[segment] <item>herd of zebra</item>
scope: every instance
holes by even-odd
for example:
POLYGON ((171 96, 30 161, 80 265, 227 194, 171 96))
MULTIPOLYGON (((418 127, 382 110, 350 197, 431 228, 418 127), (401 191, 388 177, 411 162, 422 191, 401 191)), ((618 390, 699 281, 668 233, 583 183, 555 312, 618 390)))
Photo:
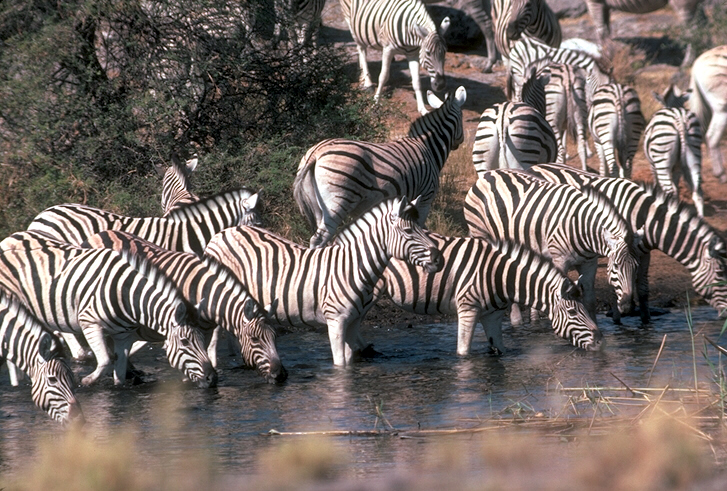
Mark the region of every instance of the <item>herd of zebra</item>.
MULTIPOLYGON (((64 353, 80 359, 90 347, 97 367, 80 381, 85 386, 111 374, 115 384, 125 383, 129 357, 146 342, 163 342, 169 363, 201 388, 217 385, 217 342, 225 336, 244 362, 272 384, 288 378, 276 346, 276 327, 327 328, 334 366, 347 367, 367 345, 359 329, 363 318, 379 298, 386 295, 399 307, 421 314, 456 314, 458 320, 457 355, 469 354, 476 323, 481 323, 493 353, 505 351, 501 327, 508 308, 512 325, 522 322, 519 305, 546 313, 556 334, 583 350, 599 350, 603 338, 596 321, 595 278, 599 256, 608 258, 607 279, 615 290, 614 323, 637 306, 643 323, 649 323, 648 274, 650 251, 658 249, 681 263, 690 272, 694 289, 721 314, 727 309, 727 243, 703 218, 700 184, 702 127, 707 128, 707 141, 717 177, 723 176, 717 143, 725 122, 725 45, 698 57, 692 79, 692 113, 681 107, 687 98, 673 87, 660 97, 666 106, 646 126, 635 91, 612 80, 606 58, 578 49, 562 48, 558 24, 541 0, 493 0, 496 46, 507 63, 511 100, 484 110, 471 154, 478 177, 463 202, 469 237, 444 237, 424 228, 447 156, 464 142, 462 109, 468 95, 462 86, 443 100, 428 92, 430 110, 412 122, 407 137, 381 144, 332 138, 316 144, 303 157, 292 185, 294 199, 314 230, 308 248, 263 229, 258 194, 244 187, 203 198, 190 193, 189 178, 199 160, 175 161, 163 177, 162 217, 133 218, 78 204, 58 204, 38 214, 27 228, 0 241, 0 360, 6 361, 13 385, 18 385, 18 369, 31 379, 33 401, 58 422, 83 421, 84 417, 74 393, 74 377, 64 353), (630 166, 643 131, 646 135, 644 149, 654 169, 656 185, 630 181, 630 166), (564 165, 566 132, 576 135, 583 170, 564 165), (687 166, 695 206, 680 201, 677 191, 679 165, 687 166), (586 120, 601 162, 600 174, 587 172, 586 120), (580 275, 576 282, 567 275, 574 268, 580 275)), ((420 0, 387 1, 388 9, 367 9, 377 1, 340 0, 355 41, 381 48, 381 39, 395 41, 407 18, 419 23, 420 0)), ((445 52, 435 25, 429 22, 406 42, 419 42, 417 64, 409 63, 416 80, 419 61, 432 75, 436 87, 445 52)), ((363 67, 366 49, 359 50, 363 67)))

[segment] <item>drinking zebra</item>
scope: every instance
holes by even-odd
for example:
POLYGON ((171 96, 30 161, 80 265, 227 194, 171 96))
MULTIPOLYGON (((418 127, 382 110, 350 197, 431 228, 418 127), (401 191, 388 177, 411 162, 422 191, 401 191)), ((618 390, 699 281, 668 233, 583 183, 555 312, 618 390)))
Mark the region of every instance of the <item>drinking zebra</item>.
POLYGON ((472 153, 473 164, 479 177, 486 171, 499 168, 526 169, 530 166, 539 163, 551 162, 556 159, 558 144, 552 128, 545 118, 546 105, 544 87, 550 77, 547 64, 543 67, 531 66, 529 76, 520 90, 515 96, 514 100, 496 104, 486 109, 481 115, 475 136, 472 153))
POLYGON ((198 202, 199 198, 189 191, 189 175, 196 169, 198 162, 198 158, 196 155, 192 158, 187 160, 183 165, 178 158, 173 157, 171 166, 165 172, 163 177, 162 188, 161 205, 164 217, 168 216, 172 211, 183 205, 198 202))
POLYGON ((446 237, 429 233, 444 259, 444 267, 437 273, 428 273, 403 261, 392 259, 377 286, 376 298, 386 291, 393 303, 406 310, 420 314, 458 314, 457 355, 465 355, 469 353, 476 324, 481 323, 491 347, 497 352, 505 351, 502 336, 502 322, 506 309, 513 304, 526 305, 547 313, 555 333, 568 340, 575 346, 589 350, 598 349, 602 335, 581 302, 582 290, 578 282, 573 283, 547 259, 518 244, 506 241, 495 245, 481 238, 470 237, 464 238, 446 237))
POLYGON ((657 249, 679 262, 689 271, 695 291, 723 315, 727 308, 727 244, 720 234, 695 212, 694 208, 680 202, 677 198, 649 185, 635 183, 626 179, 601 177, 590 173, 585 173, 567 166, 551 165, 538 165, 530 168, 529 172, 548 181, 567 184, 580 189, 588 188, 596 190, 610 200, 615 208, 619 209, 632 230, 643 230, 643 238, 635 250, 640 259, 637 274, 638 298, 642 323, 648 323, 650 319, 648 304, 648 270, 651 250, 657 249))
POLYGON ((692 66, 690 82, 691 95, 690 100, 690 108, 699 119, 711 162, 713 175, 722 183, 727 182, 723 159, 719 145, 722 136, 727 125, 727 45, 722 45, 707 51, 699 56, 692 66))
POLYGON ((225 228, 239 225, 260 223, 257 207, 258 194, 246 189, 242 188, 211 196, 194 203, 183 205, 172 211, 165 217, 152 217, 138 218, 123 216, 103 210, 79 204, 64 204, 51 207, 38 214, 29 225, 28 230, 41 232, 54 239, 71 244, 80 244, 90 236, 104 230, 118 230, 131 233, 167 249, 202 254, 207 243, 214 234, 225 228))
MULTIPOLYGON (((704 217, 704 202, 701 184, 701 153, 702 135, 700 123, 695 114, 682 107, 669 105, 655 112, 644 131, 644 152, 651 166, 654 177, 661 189, 678 197, 679 193, 679 181, 682 174, 688 186, 692 191, 692 199, 700 217, 704 217)), ((672 86, 667 89, 664 97, 660 96, 656 98, 665 104, 679 104, 680 99, 672 86)))
POLYGON ((559 47, 562 37, 561 29, 556 15, 544 0, 492 0, 492 11, 495 33, 495 44, 505 60, 509 60, 512 44, 523 37, 533 38, 555 48, 559 47))
POLYGON ((294 184, 294 197, 302 213, 316 230, 310 241, 310 248, 322 247, 327 244, 345 220, 357 217, 382 200, 403 194, 412 199, 418 196, 419 224, 423 226, 439 186, 439 176, 450 152, 458 147, 463 140, 462 108, 466 99, 465 87, 459 87, 454 96, 442 101, 430 93, 430 104, 436 107, 435 111, 417 119, 411 125, 407 137, 382 144, 341 139, 324 140, 309 150, 300 162, 294 184))
POLYGON ((170 281, 149 262, 126 251, 120 252, 103 249, 90 250, 56 241, 39 232, 24 231, 13 234, 0 242, 0 285, 17 296, 39 320, 54 330, 84 335, 97 360, 97 368, 81 380, 84 385, 92 384, 112 369, 111 362, 104 336, 110 336, 114 343, 115 363, 113 367, 114 383, 118 385, 125 381, 128 353, 135 340, 155 342, 165 341, 167 356, 171 365, 180 370, 200 387, 216 386, 217 376, 204 350, 202 332, 194 325, 193 312, 170 281))
POLYGON ((216 342, 220 334, 219 329, 223 329, 232 335, 237 342, 245 365, 255 369, 270 383, 281 382, 286 379, 287 373, 280 360, 275 343, 277 333, 268 323, 265 312, 249 294, 246 289, 229 270, 208 257, 199 257, 193 254, 166 250, 128 233, 115 231, 104 231, 91 237, 83 243, 83 247, 105 248, 120 251, 128 250, 154 264, 162 274, 171 280, 190 305, 196 306, 196 319, 204 331, 208 347, 208 355, 213 365, 217 367, 216 342))
POLYGON ((645 126, 645 120, 641 110, 640 100, 635 89, 627 85, 612 82, 607 84, 600 85, 593 93, 588 115, 588 124, 600 162, 600 174, 605 176, 631 177, 633 158, 638 148, 639 142, 645 126))
POLYGON ((342 12, 358 49, 361 79, 365 88, 371 88, 373 84, 368 68, 366 56, 368 47, 382 51, 381 70, 374 99, 379 99, 388 80, 391 62, 396 54, 404 55, 407 59, 417 104, 417 109, 422 115, 427 113, 421 89, 419 74, 420 65, 426 70, 430 77, 431 86, 434 91, 444 90, 446 83, 444 72, 444 62, 447 48, 443 37, 450 24, 448 16, 443 20, 438 30, 421 0, 340 0, 342 12))
POLYGON ((500 240, 510 240, 521 243, 553 260, 556 267, 565 274, 574 267, 581 275, 584 288, 584 304, 592 318, 596 319, 596 302, 594 286, 599 255, 608 257, 607 277, 616 292, 617 304, 613 310, 614 322, 620 322, 619 313, 629 312, 637 263, 633 249, 634 244, 638 238, 615 208, 603 197, 596 192, 586 190, 582 192, 568 185, 550 183, 525 172, 507 169, 488 171, 476 181, 465 198, 464 213, 471 235, 500 240))
POLYGON ((239 227, 227 229, 215 236, 207 247, 205 254, 231 269, 260 304, 267 304, 278 298, 277 306, 269 312, 279 325, 302 327, 327 327, 334 364, 338 366, 351 365, 355 349, 361 348, 359 328, 360 322, 372 305, 374 287, 392 257, 404 260, 430 271, 441 269, 441 256, 434 243, 417 223, 418 215, 415 199, 411 204, 406 197, 389 199, 377 205, 342 230, 332 245, 318 249, 308 249, 256 227, 239 227))
POLYGON ((0 287, 0 353, 0 362, 7 361, 27 374, 31 381, 31 396, 34 403, 41 409, 49 414, 51 418, 63 424, 75 422, 83 424, 84 418, 80 405, 76 399, 73 391, 74 383, 73 373, 63 358, 63 351, 61 342, 56 335, 43 325, 16 299, 0 287))

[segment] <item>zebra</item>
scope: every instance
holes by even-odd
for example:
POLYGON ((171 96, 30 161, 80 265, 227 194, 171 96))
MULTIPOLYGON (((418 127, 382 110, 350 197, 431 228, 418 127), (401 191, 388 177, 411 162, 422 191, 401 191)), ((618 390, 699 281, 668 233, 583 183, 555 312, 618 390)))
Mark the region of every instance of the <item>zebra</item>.
POLYGON ((175 155, 172 160, 172 165, 165 172, 163 177, 162 188, 161 205, 163 213, 163 218, 167 216, 174 210, 185 204, 191 204, 199 201, 199 197, 189 191, 189 184, 188 179, 190 174, 196 169, 198 162, 198 157, 196 154, 190 159, 186 160, 183 165, 175 155))
POLYGON ((464 140, 462 110, 466 97, 465 87, 459 87, 454 96, 441 101, 433 94, 429 94, 430 104, 437 107, 434 111, 415 120, 411 125, 407 137, 382 144, 341 139, 324 140, 308 150, 299 165, 293 187, 295 199, 302 213, 316 230, 310 241, 310 247, 317 248, 327 244, 345 220, 358 217, 372 206, 384 199, 404 194, 411 199, 419 196, 419 224, 423 226, 439 186, 439 175, 451 150, 456 149, 464 140))
POLYGON ((600 174, 604 176, 616 176, 630 178, 632 170, 633 158, 637 150, 641 136, 644 130, 645 122, 637 92, 633 87, 613 82, 606 84, 600 85, 593 93, 588 115, 588 124, 600 162, 600 174))
POLYGON ((18 297, 39 320, 52 329, 64 332, 83 333, 97 360, 97 368, 82 380, 82 385, 91 385, 113 368, 114 384, 124 383, 129 350, 133 342, 140 339, 151 341, 165 341, 167 356, 171 365, 180 370, 200 387, 212 387, 216 385, 217 375, 204 351, 202 331, 194 324, 193 312, 171 282, 149 262, 126 251, 120 252, 103 249, 89 250, 51 239, 39 232, 25 231, 14 233, 0 242, 0 285, 18 297), (116 361, 112 368, 104 335, 108 335, 113 339, 116 361))
POLYGON ((699 119, 711 162, 713 175, 722 183, 727 183, 727 173, 725 173, 723 158, 719 146, 721 138, 727 125, 727 45, 723 45, 711 49, 703 53, 695 60, 691 70, 690 85, 691 92, 690 103, 690 108, 699 119))
POLYGON ((640 235, 633 233, 624 219, 606 199, 595 191, 579 190, 567 185, 550 183, 523 171, 501 169, 487 172, 477 180, 465 197, 464 214, 471 236, 516 241, 552 259, 557 268, 564 273, 575 267, 581 275, 584 288, 584 304, 592 318, 596 319, 596 301, 594 287, 598 256, 608 256, 607 277, 616 292, 617 304, 613 311, 614 322, 620 322, 620 314, 630 310, 637 261, 632 250, 640 235))
MULTIPOLYGON (((700 217, 704 217, 704 201, 701 183, 701 151, 702 135, 700 123, 695 114, 682 107, 665 107, 656 111, 649 122, 644 132, 644 152, 651 166, 654 177, 659 186, 666 192, 678 196, 679 192, 678 183, 683 172, 687 185, 692 189, 692 199, 700 217)), ((671 94, 673 99, 679 100, 678 95, 674 96, 674 86, 667 88, 666 94, 671 94)), ((667 103, 661 95, 658 100, 667 103)))
POLYGON ((433 91, 442 91, 445 87, 444 62, 447 48, 444 37, 450 23, 449 16, 443 19, 438 30, 421 0, 340 0, 341 9, 357 47, 362 81, 365 88, 371 88, 373 84, 368 68, 366 56, 369 47, 382 51, 381 70, 375 95, 375 100, 379 99, 388 80, 390 67, 395 54, 406 55, 417 103, 417 109, 422 115, 427 113, 421 89, 419 74, 420 65, 428 72, 433 91))
POLYGON ((31 380, 31 396, 34 403, 54 420, 64 425, 71 423, 83 424, 85 422, 82 410, 74 394, 74 378, 73 373, 64 359, 61 340, 52 332, 42 324, 15 298, 0 287, 0 363, 6 361, 26 373, 31 380))
POLYGON ((266 304, 278 298, 277 306, 269 313, 279 325, 301 327, 327 327, 334 365, 346 366, 351 364, 354 350, 361 347, 359 328, 361 321, 371 306, 375 285, 392 257, 408 261, 431 272, 441 270, 442 258, 434 243, 417 223, 418 213, 415 200, 411 202, 405 197, 384 200, 342 230, 332 245, 318 249, 309 249, 256 227, 237 227, 227 229, 214 236, 204 254, 231 269, 259 303, 266 304))
POLYGON ((544 0, 492 0, 492 12, 495 34, 495 44, 505 60, 509 60, 512 44, 524 37, 533 38, 555 48, 559 48, 562 38, 562 32, 556 15, 544 0))
POLYGON ((199 257, 193 254, 166 250, 126 232, 105 231, 90 237, 81 247, 104 248, 118 251, 129 250, 154 264, 180 291, 188 303, 196 306, 196 316, 207 337, 212 337, 213 342, 208 345, 208 355, 213 365, 216 366, 216 342, 219 332, 212 336, 212 331, 221 328, 230 333, 236 340, 246 365, 255 369, 270 383, 283 382, 287 377, 287 372, 281 363, 275 343, 277 333, 268 323, 266 313, 249 294, 246 289, 228 269, 207 257, 199 257))
POLYGON ((549 67, 550 71, 550 80, 545 87, 546 111, 544 116, 552 128, 558 145, 558 150, 556 163, 565 164, 568 132, 575 139, 583 170, 587 170, 588 149, 586 139, 588 111, 585 92, 586 88, 586 75, 584 70, 576 66, 562 63, 551 63, 549 67))
POLYGON ((325 4, 325 0, 274 0, 275 16, 276 14, 275 37, 278 41, 281 38, 284 25, 290 23, 293 31, 295 35, 295 39, 290 39, 292 46, 299 45, 313 45, 317 44, 317 39, 322 23, 322 14, 325 4))
POLYGON ((236 190, 220 193, 180 207, 172 211, 165 217, 150 217, 138 218, 123 216, 107 211, 79 204, 65 204, 53 206, 43 211, 33 219, 27 230, 41 232, 54 239, 71 244, 79 245, 90 236, 104 230, 119 230, 131 233, 167 249, 194 253, 201 256, 208 241, 216 233, 225 228, 242 224, 260 224, 257 206, 259 194, 245 188, 236 190))
POLYGON ((727 244, 719 232, 698 215, 693 207, 681 202, 675 196, 666 194, 654 186, 619 178, 602 177, 574 169, 570 167, 549 164, 530 167, 529 172, 548 181, 567 184, 580 189, 595 189, 610 200, 615 208, 619 209, 632 230, 643 230, 643 238, 635 250, 640 259, 637 274, 638 297, 641 322, 648 325, 650 318, 648 303, 648 270, 651 250, 657 249, 679 262, 689 271, 695 291, 723 316, 727 309, 727 244))
POLYGON ((508 101, 494 105, 482 112, 476 132, 472 152, 472 159, 475 170, 480 177, 486 171, 498 168, 526 169, 530 166, 538 163, 555 161, 558 145, 554 132, 545 117, 545 98, 544 87, 549 77, 547 66, 536 72, 537 67, 532 66, 527 80, 521 90, 523 94, 516 94, 515 99, 519 99, 523 102, 508 101))
POLYGON ((593 350, 599 349, 602 335, 581 302, 582 288, 557 269, 550 260, 516 243, 505 241, 495 244, 481 238, 469 237, 447 237, 429 233, 444 259, 444 267, 437 273, 427 273, 403 261, 392 259, 377 286, 376 298, 386 293, 397 306, 418 314, 458 314, 457 354, 463 356, 469 354, 474 329, 478 320, 482 324, 491 347, 497 354, 504 351, 501 327, 505 309, 514 304, 528 305, 548 313, 554 332, 582 349, 593 350))

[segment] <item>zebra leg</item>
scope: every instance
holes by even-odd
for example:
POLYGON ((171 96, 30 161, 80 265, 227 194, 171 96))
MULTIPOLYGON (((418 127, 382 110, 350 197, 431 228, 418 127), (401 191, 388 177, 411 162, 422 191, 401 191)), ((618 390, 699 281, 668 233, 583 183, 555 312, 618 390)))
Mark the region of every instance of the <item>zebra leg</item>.
POLYGON ((72 358, 76 360, 81 360, 86 357, 86 353, 77 338, 75 333, 63 332, 61 334, 69 349, 71 354, 72 358))
POLYGON ((127 333, 129 334, 116 335, 113 337, 115 358, 113 376, 115 385, 123 385, 126 380, 127 369, 129 354, 133 344, 139 338, 133 333, 127 333))
POLYGON ((483 327, 492 352, 498 355, 502 354, 505 350, 502 334, 502 325, 506 310, 501 309, 481 316, 479 320, 483 327))
POLYGON ((345 326, 343 322, 337 319, 328 321, 328 332, 334 366, 345 367, 346 365, 346 345, 345 326))
POLYGON ((8 371, 11 386, 16 387, 20 384, 18 383, 23 380, 25 376, 23 372, 19 370, 15 364, 11 362, 6 360, 6 364, 8 371))
POLYGON ((521 310, 519 305, 513 303, 510 309, 510 323, 512 327, 522 327, 524 323, 521 310))
MULTIPOLYGON (((580 276, 579 282, 583 289, 583 304, 592 319, 596 322, 597 302, 595 292, 595 281, 599 259, 595 258, 586 261, 577 266, 576 269, 580 276)), ((617 313, 619 308, 614 308, 614 321, 615 321, 617 313)))
POLYGON ((421 81, 419 71, 419 62, 418 58, 408 59, 409 68, 412 80, 412 86, 415 93, 417 104, 417 108, 420 114, 425 115, 429 112, 425 106, 424 101, 423 94, 421 88, 421 81))
POLYGON ((367 62, 367 48, 363 46, 357 44, 357 49, 359 57, 359 64, 361 73, 360 76, 360 81, 364 89, 370 88, 374 85, 370 74, 367 62))
POLYGON ((390 47, 384 47, 382 52, 381 63, 381 70, 379 75, 378 84, 374 97, 375 101, 379 100, 385 87, 388 82, 391 64, 393 60, 394 56, 394 50, 390 47))
POLYGON ((595 25, 599 42, 599 44, 603 45, 606 39, 610 38, 610 13, 609 9, 606 5, 604 0, 586 0, 586 4, 592 19, 595 25))
POLYGON ((640 258, 637 270, 637 293, 639 305, 640 316, 642 324, 646 325, 650 323, 649 296, 648 274, 650 262, 650 253, 648 252, 640 258))
POLYGON ((87 324, 82 327, 84 335, 97 360, 97 367, 91 374, 85 377, 81 381, 82 385, 87 386, 96 382, 101 376, 105 375, 112 369, 111 360, 109 356, 107 346, 103 334, 103 328, 97 324, 87 324))
POLYGON ((713 116, 705 136, 705 141, 707 145, 712 166, 713 175, 722 183, 727 182, 727 176, 725 173, 723 159, 719 146, 720 140, 727 124, 727 112, 713 111, 713 116))
POLYGON ((223 335, 221 326, 217 326, 212 330, 204 330, 204 340, 207 347, 207 353, 213 368, 217 369, 217 345, 221 335, 223 335))
MULTIPOLYGON (((469 354, 475 327, 480 313, 478 309, 468 305, 458 305, 457 313, 458 317, 457 351, 457 355, 461 356, 465 356, 469 354)), ((483 326, 485 325, 483 321, 483 326)))

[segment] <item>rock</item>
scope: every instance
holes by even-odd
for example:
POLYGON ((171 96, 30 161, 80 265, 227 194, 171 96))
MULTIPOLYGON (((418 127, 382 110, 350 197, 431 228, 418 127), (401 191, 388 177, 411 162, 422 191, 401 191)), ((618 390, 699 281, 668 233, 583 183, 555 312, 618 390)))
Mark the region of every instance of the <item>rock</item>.
POLYGON ((448 50, 456 50, 477 49, 483 43, 484 37, 478 26, 473 19, 462 11, 454 8, 438 5, 427 5, 427 9, 435 24, 439 26, 444 18, 450 16, 450 26, 445 36, 445 41, 447 42, 448 50))
POLYGON ((558 18, 577 18, 587 13, 587 8, 584 0, 546 0, 547 3, 555 13, 558 18))

